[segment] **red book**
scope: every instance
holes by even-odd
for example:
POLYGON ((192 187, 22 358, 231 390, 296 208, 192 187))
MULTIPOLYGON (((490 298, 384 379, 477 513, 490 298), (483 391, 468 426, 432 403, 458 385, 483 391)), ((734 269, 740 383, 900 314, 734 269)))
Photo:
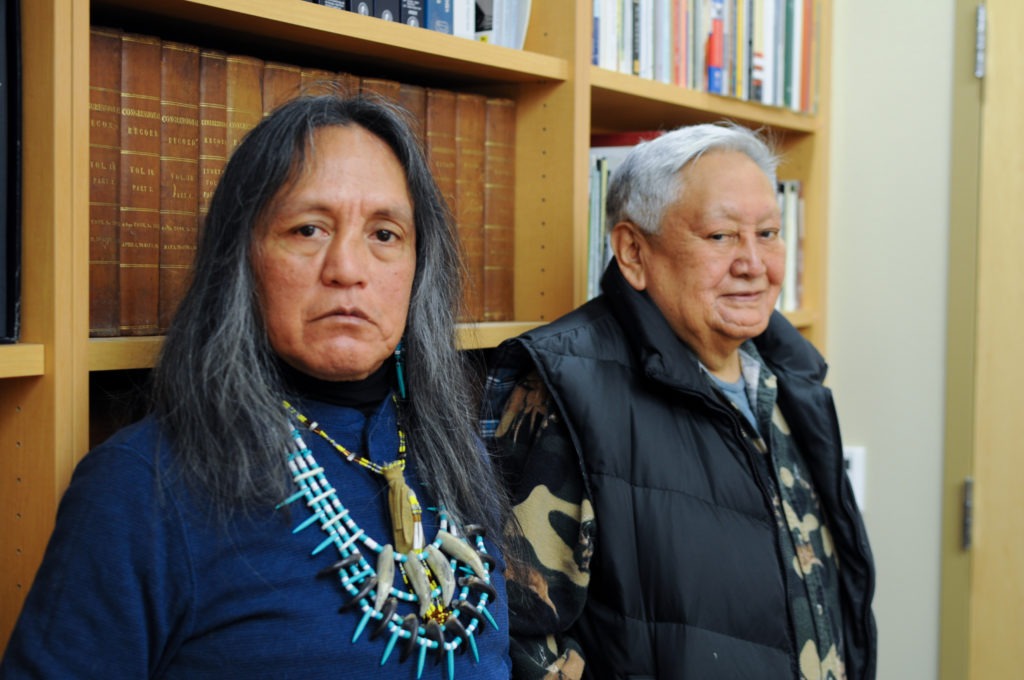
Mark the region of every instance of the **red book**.
POLYGON ((646 130, 642 131, 634 131, 610 133, 597 133, 591 135, 590 143, 591 147, 611 147, 634 146, 642 141, 648 141, 656 138, 664 134, 664 130, 646 130))

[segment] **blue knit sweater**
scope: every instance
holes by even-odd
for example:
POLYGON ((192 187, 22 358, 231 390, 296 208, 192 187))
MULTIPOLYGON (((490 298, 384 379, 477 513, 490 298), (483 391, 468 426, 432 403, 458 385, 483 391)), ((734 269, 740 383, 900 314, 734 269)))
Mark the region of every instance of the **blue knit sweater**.
MULTIPOLYGON (((150 417, 125 429, 84 457, 60 505, 55 530, 0 667, 0 678, 302 678, 416 678, 417 653, 400 664, 397 648, 382 667, 381 662, 389 634, 370 640, 369 628, 353 643, 353 634, 361 617, 357 607, 338 614, 338 607, 350 598, 335 578, 316 578, 317 571, 339 560, 334 547, 310 555, 325 536, 316 524, 293 535, 291 529, 309 516, 301 501, 280 512, 269 509, 222 523, 211 517, 206 503, 177 478, 166 453, 156 454, 158 434, 155 422, 150 417)), ((319 437, 304 431, 304 439, 355 522, 381 544, 390 541, 385 486, 380 478, 339 456, 319 437)), ((389 399, 369 421, 358 411, 308 401, 300 407, 340 444, 382 462, 394 459, 397 444, 394 410, 389 399)), ((492 581, 499 593, 498 603, 487 606, 501 628, 487 627, 477 638, 479 664, 470 653, 455 656, 455 679, 509 677, 506 600, 500 562, 492 581)), ((448 678, 447 664, 428 654, 422 678, 448 678)), ((425 508, 432 502, 410 468, 406 476, 425 508)), ((430 541, 438 523, 434 512, 424 511, 424 530, 430 541)))

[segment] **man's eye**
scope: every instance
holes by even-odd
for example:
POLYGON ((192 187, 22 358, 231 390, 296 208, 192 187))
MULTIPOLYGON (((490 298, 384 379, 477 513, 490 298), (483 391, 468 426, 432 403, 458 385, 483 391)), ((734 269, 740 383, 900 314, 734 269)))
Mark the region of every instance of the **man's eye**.
POLYGON ((313 225, 306 224, 308 225, 303 225, 296 230, 299 235, 307 237, 311 237, 315 235, 317 230, 313 225))
POLYGON ((384 242, 388 242, 392 240, 395 236, 394 232, 384 229, 380 229, 376 231, 376 236, 379 241, 384 242))

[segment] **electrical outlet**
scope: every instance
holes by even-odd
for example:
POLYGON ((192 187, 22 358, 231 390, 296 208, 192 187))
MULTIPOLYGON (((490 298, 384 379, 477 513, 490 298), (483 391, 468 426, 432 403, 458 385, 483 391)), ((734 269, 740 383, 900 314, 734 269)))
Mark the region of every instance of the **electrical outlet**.
POLYGON ((865 507, 866 460, 866 447, 862 446, 844 446, 844 464, 853 489, 855 498, 858 505, 863 513, 865 507))

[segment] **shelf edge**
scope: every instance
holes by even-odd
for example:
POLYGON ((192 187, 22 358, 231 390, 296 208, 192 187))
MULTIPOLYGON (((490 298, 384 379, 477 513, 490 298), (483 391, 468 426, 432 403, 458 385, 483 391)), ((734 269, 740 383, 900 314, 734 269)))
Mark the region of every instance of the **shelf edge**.
POLYGON ((44 374, 45 368, 45 348, 43 344, 23 343, 0 346, 0 378, 27 377, 40 376, 44 374))

